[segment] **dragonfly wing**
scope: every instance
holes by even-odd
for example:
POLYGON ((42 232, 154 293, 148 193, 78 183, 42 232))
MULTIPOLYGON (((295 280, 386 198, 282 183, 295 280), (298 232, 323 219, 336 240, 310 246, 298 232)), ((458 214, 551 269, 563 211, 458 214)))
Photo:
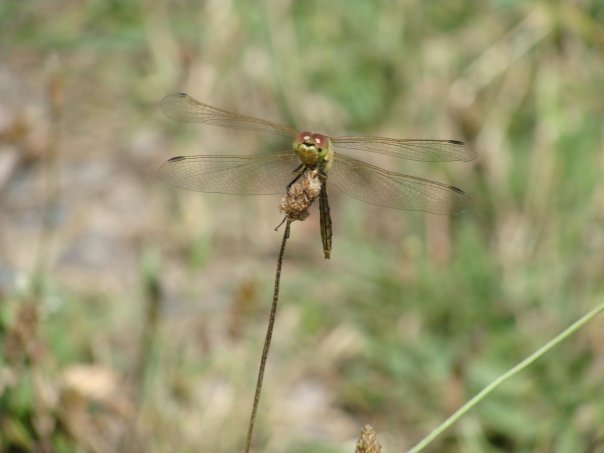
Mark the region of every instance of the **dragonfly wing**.
POLYGON ((430 140, 398 139, 379 137, 345 136, 333 138, 332 142, 336 147, 376 153, 410 160, 431 162, 436 161, 468 161, 472 160, 476 157, 476 153, 469 146, 462 142, 454 140, 430 140))
POLYGON ((186 157, 182 156, 173 158, 165 162, 158 170, 159 178, 174 186, 194 191, 229 194, 255 194, 259 195, 284 194, 287 186, 296 176, 294 171, 300 163, 294 153, 287 154, 246 156, 227 156, 205 155, 186 157))
POLYGON ((471 200, 458 188, 448 185, 412 176, 391 172, 369 164, 345 156, 335 155, 335 161, 328 174, 328 180, 330 184, 349 196, 371 204, 405 210, 416 210, 439 214, 458 213, 472 209, 471 200))
POLYGON ((185 122, 193 122, 238 129, 258 131, 290 137, 293 137, 297 132, 296 130, 287 126, 274 123, 270 121, 234 113, 204 104, 183 93, 166 95, 161 102, 161 108, 165 115, 174 120, 185 122))

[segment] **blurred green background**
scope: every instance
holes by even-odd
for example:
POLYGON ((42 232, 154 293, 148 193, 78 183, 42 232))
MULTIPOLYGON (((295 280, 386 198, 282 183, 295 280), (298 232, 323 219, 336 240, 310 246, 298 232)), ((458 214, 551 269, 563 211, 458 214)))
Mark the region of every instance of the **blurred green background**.
MULTIPOLYGON (((464 140, 477 150, 480 158, 470 163, 425 164, 372 160, 388 168, 461 186, 474 200, 473 212, 451 218, 375 207, 331 193, 334 241, 331 261, 323 260, 316 209, 306 222, 293 224, 284 265, 281 300, 255 436, 256 452, 351 452, 362 425, 370 423, 388 452, 404 452, 465 401, 603 299, 604 272, 604 1, 295 1, 291 0, 233 1, 2 0, 0 12, 0 451, 133 451, 230 452, 242 450, 271 297, 280 234, 272 230, 281 219, 277 197, 243 197, 193 193, 170 188, 155 179, 155 168, 173 155, 246 154, 286 150, 291 144, 258 134, 174 123, 160 113, 158 103, 166 93, 184 91, 208 104, 325 133, 464 140)), ((604 452, 604 320, 598 318, 527 371, 505 385, 435 442, 430 452, 604 452)))

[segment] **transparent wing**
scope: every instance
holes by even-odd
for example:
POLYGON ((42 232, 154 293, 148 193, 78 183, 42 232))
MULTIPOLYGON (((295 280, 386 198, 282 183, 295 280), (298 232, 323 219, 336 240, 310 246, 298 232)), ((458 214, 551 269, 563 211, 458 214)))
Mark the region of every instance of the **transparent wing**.
POLYGON ((351 149, 387 155, 410 160, 431 162, 436 161, 469 161, 475 158, 476 154, 469 146, 462 142, 454 140, 430 140, 398 139, 379 137, 344 136, 332 138, 332 143, 339 148, 351 149))
POLYGON ((204 192, 230 194, 284 194, 287 186, 296 176, 293 172, 300 164, 294 153, 287 154, 247 156, 227 156, 203 155, 187 157, 181 156, 172 158, 161 165, 158 171, 159 178, 174 186, 190 190, 204 192))
POLYGON ((298 132, 295 129, 269 121, 235 113, 224 110, 204 104, 183 93, 167 95, 161 102, 161 108, 165 115, 174 120, 185 122, 195 122, 224 127, 247 130, 259 131, 283 136, 292 137, 298 132))
POLYGON ((328 174, 328 183, 349 196, 371 204, 405 210, 415 210, 438 214, 457 213, 470 210, 472 206, 471 200, 458 188, 448 185, 408 175, 388 171, 342 155, 336 155, 335 160, 328 174))

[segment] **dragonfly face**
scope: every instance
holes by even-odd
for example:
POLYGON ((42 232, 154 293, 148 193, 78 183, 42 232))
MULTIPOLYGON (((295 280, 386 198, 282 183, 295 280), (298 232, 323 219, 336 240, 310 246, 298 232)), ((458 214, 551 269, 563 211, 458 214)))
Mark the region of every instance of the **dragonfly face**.
POLYGON ((317 167, 323 174, 327 174, 332 163, 334 153, 332 147, 331 139, 323 134, 313 133, 306 131, 296 134, 293 143, 293 149, 303 165, 309 168, 313 168, 317 167))

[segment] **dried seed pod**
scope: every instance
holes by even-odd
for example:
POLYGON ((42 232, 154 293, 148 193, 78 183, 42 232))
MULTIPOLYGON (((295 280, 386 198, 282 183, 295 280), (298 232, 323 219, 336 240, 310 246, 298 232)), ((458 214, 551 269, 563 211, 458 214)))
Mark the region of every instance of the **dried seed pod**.
POLYGON ((355 453, 382 453, 381 445, 377 439, 374 429, 369 425, 365 425, 362 430, 358 441, 357 441, 355 453))
POLYGON ((295 183, 291 185, 286 195, 283 196, 280 205, 280 210, 286 217, 290 221, 298 220, 303 221, 309 216, 308 209, 319 195, 321 190, 322 183, 316 169, 312 170, 307 169, 295 183))

